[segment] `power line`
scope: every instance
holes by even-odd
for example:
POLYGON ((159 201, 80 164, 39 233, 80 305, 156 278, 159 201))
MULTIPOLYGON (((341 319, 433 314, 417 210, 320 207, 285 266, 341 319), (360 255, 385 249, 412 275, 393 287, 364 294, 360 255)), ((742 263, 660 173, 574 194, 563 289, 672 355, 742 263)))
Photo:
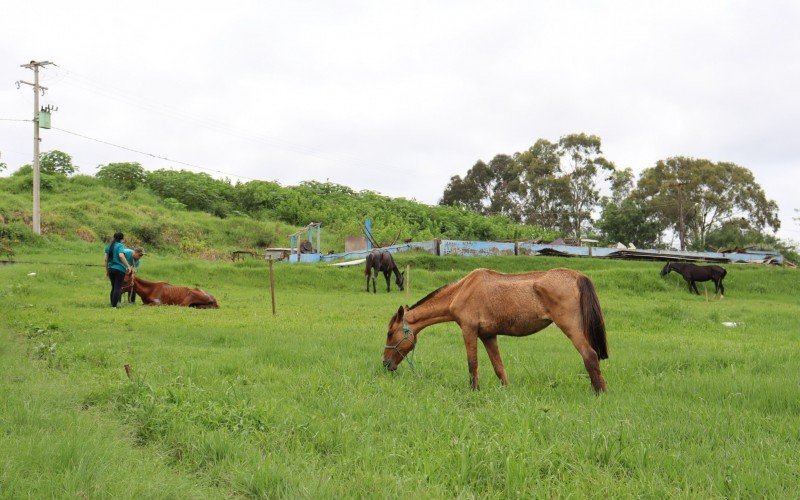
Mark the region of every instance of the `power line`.
POLYGON ((64 77, 63 83, 72 85, 93 95, 101 94, 107 97, 141 109, 190 122, 216 132, 249 141, 262 143, 274 148, 298 154, 314 157, 341 165, 346 162, 370 168, 378 167, 388 169, 388 165, 378 163, 347 155, 330 155, 317 149, 272 136, 248 133, 216 120, 194 115, 176 107, 155 101, 151 99, 133 94, 127 94, 114 89, 110 89, 97 83, 97 79, 60 67, 55 73, 64 77))
POLYGON ((249 177, 200 166, 195 164, 172 159, 167 157, 125 146, 120 145, 75 132, 56 127, 52 127, 52 129, 72 135, 90 140, 107 145, 132 152, 178 164, 220 174, 227 176, 240 178, 250 180, 260 180, 258 179, 249 177))
POLYGON ((4 118, 0 118, 0 121, 20 122, 30 122, 33 120, 27 119, 22 119, 4 118))

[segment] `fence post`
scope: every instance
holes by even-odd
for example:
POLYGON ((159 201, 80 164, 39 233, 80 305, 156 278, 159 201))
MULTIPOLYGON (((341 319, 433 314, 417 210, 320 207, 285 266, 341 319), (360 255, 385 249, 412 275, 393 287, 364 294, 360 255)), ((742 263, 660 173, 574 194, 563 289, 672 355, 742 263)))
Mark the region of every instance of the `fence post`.
POLYGON ((406 266, 406 272, 405 277, 406 285, 405 290, 406 288, 406 303, 410 302, 409 301, 410 293, 411 282, 410 275, 410 266, 408 263, 406 266))
POLYGON ((271 255, 269 258, 269 265, 270 285, 270 289, 272 308, 272 312, 274 316, 276 314, 275 291, 275 285, 273 269, 273 259, 271 255))

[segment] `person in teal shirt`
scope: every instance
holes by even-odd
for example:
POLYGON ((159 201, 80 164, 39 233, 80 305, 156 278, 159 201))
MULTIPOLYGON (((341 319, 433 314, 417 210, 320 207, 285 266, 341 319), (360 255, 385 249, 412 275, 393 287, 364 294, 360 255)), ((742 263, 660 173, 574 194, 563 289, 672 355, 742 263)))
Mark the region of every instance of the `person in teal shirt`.
POLYGON ((122 292, 121 290, 124 277, 126 272, 132 269, 132 267, 124 253, 125 247, 123 243, 124 235, 122 232, 117 232, 110 243, 105 248, 105 260, 106 274, 111 283, 110 303, 115 309, 120 301, 122 292))
MULTIPOLYGON (((124 249, 123 252, 128 262, 132 264, 134 271, 138 271, 142 255, 145 255, 144 249, 141 247, 137 247, 132 250, 128 248, 124 249)), ((128 303, 135 303, 136 293, 132 289, 128 291, 128 303)))

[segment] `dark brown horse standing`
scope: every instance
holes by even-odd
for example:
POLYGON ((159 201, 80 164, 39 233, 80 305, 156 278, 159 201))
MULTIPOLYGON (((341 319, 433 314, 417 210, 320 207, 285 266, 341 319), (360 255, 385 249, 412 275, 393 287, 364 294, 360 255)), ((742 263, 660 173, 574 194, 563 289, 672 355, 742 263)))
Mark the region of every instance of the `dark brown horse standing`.
POLYGON ((370 279, 372 281, 373 293, 376 293, 376 280, 378 272, 382 272, 386 280, 387 288, 388 293, 390 290, 390 274, 394 272, 395 278, 395 282, 400 291, 404 290, 404 272, 400 272, 390 252, 380 249, 374 249, 366 258, 365 275, 367 283, 367 287, 366 291, 369 292, 370 279))
POLYGON ((688 287, 690 293, 700 294, 696 286, 696 282, 702 282, 712 280, 715 284, 715 294, 720 294, 720 299, 724 298, 724 287, 722 282, 727 273, 725 269, 719 266, 714 265, 710 266, 700 266, 689 263, 683 263, 667 262, 661 271, 660 275, 664 277, 673 271, 681 275, 687 283, 688 287))
POLYGON ((457 282, 436 290, 409 308, 400 307, 389 322, 386 344, 383 355, 383 364, 390 371, 396 370, 398 365, 416 347, 419 332, 430 325, 453 321, 460 325, 466 348, 471 388, 478 389, 478 373, 477 340, 482 340, 497 376, 505 386, 508 380, 498 347, 497 335, 506 335, 519 337, 533 334, 554 322, 571 341, 582 357, 595 392, 605 391, 606 384, 601 374, 599 360, 608 358, 604 320, 593 284, 584 274, 568 269, 555 269, 547 271, 516 274, 506 274, 487 269, 476 269, 457 282))
POLYGON ((134 272, 129 272, 125 275, 122 291, 134 290, 141 298, 145 305, 174 305, 198 308, 219 308, 217 301, 214 297, 201 289, 175 286, 165 282, 153 282, 137 277, 134 272))

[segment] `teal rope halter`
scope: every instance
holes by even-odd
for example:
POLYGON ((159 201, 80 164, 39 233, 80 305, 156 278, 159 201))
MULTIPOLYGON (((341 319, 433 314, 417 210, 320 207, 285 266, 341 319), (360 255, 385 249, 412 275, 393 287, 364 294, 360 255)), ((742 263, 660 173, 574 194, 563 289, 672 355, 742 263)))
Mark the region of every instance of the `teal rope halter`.
POLYGON ((416 369, 414 361, 416 343, 416 336, 408 326, 404 317, 402 326, 404 333, 404 337, 395 344, 393 345, 387 344, 384 348, 396 350, 402 359, 407 359, 410 367, 412 371, 416 372, 416 369), (407 357, 398 348, 403 342, 409 340, 412 344, 411 355, 407 357))

